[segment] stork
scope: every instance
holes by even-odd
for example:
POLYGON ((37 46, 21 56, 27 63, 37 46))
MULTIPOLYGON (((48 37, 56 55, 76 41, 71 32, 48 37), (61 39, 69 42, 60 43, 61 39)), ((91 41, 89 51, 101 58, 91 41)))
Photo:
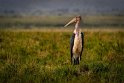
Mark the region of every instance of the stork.
POLYGON ((82 31, 81 33, 81 28, 80 30, 79 25, 81 20, 81 16, 78 16, 74 18, 63 27, 67 27, 69 25, 73 23, 75 23, 75 28, 71 37, 70 44, 70 49, 71 59, 71 63, 75 65, 78 65, 81 59, 82 51, 83 53, 84 41, 84 35, 82 31))

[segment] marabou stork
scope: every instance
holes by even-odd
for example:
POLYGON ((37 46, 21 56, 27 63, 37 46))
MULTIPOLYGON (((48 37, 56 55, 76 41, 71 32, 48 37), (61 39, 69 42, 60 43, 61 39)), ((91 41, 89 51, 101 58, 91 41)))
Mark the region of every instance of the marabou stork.
POLYGON ((84 41, 84 36, 83 31, 82 33, 79 27, 79 25, 81 20, 81 16, 78 16, 74 18, 63 27, 65 27, 73 23, 75 23, 75 28, 70 41, 70 49, 71 59, 71 63, 75 65, 78 65, 81 59, 82 51, 83 53, 84 41))

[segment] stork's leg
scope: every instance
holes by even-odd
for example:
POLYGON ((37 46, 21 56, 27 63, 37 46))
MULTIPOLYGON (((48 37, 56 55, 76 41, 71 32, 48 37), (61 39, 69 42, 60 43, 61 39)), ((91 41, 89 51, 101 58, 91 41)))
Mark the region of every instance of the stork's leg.
POLYGON ((77 66, 79 63, 79 56, 76 60, 77 66))
POLYGON ((73 64, 76 65, 80 64, 79 63, 79 56, 78 58, 74 58, 73 60, 73 64))

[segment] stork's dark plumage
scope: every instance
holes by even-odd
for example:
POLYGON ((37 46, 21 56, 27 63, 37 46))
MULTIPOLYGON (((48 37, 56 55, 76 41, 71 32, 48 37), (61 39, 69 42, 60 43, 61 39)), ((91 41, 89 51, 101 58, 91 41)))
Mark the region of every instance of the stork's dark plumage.
POLYGON ((79 64, 80 60, 81 60, 81 56, 83 51, 84 43, 84 36, 83 32, 81 32, 80 28, 79 30, 79 25, 81 20, 81 16, 76 16, 78 17, 73 18, 70 22, 65 25, 65 27, 71 24, 71 23, 75 23, 75 28, 71 38, 70 45, 70 49, 71 59, 71 63, 75 65, 79 64))

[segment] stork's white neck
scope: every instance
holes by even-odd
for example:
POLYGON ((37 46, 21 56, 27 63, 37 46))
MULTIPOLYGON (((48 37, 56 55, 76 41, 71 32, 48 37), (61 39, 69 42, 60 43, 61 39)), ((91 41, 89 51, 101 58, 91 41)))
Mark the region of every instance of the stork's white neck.
POLYGON ((76 22, 74 32, 72 33, 76 33, 74 34, 78 35, 80 31, 79 25, 79 22, 80 21, 76 22))

